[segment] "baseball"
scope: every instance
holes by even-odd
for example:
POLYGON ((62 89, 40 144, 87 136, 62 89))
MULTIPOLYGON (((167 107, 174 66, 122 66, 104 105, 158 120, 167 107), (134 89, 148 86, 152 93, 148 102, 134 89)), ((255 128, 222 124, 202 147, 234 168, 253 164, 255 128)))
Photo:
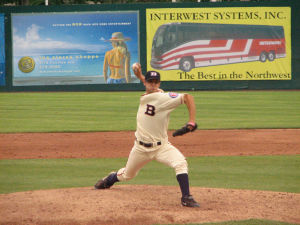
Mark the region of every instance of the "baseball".
POLYGON ((133 71, 137 71, 139 67, 139 64, 138 63, 134 63, 132 66, 133 71))

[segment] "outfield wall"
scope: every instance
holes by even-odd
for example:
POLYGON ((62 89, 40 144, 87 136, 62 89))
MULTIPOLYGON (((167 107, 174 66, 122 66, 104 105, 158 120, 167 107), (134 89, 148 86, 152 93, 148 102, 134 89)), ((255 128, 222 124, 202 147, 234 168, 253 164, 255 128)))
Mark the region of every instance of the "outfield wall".
MULTIPOLYGON (((113 34, 120 31, 124 37, 120 39, 125 47, 118 47, 129 64, 137 61, 142 64, 144 73, 148 70, 157 70, 161 72, 163 81, 162 86, 165 90, 250 90, 273 89, 300 89, 300 28, 299 1, 287 0, 270 2, 233 2, 173 3, 118 4, 54 6, 0 7, 0 76, 0 91, 125 91, 144 90, 143 86, 134 76, 132 70, 127 71, 125 65, 122 73, 131 74, 128 79, 129 83, 115 84, 107 84, 108 73, 105 77, 104 67, 109 71, 111 67, 106 55, 112 48, 113 34), (206 36, 201 39, 193 42, 195 46, 179 45, 179 36, 184 35, 191 40, 195 30, 180 31, 185 28, 180 24, 206 24, 207 28, 199 28, 198 36, 206 36), (161 27, 163 31, 162 37, 174 35, 176 39, 173 43, 173 47, 166 47, 172 42, 161 40, 156 34, 161 27), (152 52, 153 46, 158 46, 155 55, 161 53, 162 63, 157 67, 152 52), (184 71, 184 63, 190 63, 195 67, 188 71, 184 71), (270 34, 261 34, 263 29, 271 28, 270 34), (265 62, 261 55, 262 51, 266 53, 267 58, 265 62), (237 33, 233 39, 228 29, 233 29, 232 33, 237 33), (193 60, 183 62, 183 55, 193 60), (276 54, 268 54, 276 51, 270 47, 277 45, 276 54), (215 39, 211 39, 210 32, 215 33, 215 39), (280 29, 284 31, 284 38, 280 33, 280 29), (225 37, 217 37, 219 32, 225 37), (222 25, 216 29, 216 24, 222 25), (195 54, 190 57, 186 54, 195 54), (257 46, 255 50, 251 46, 257 46), (245 26, 249 29, 240 28, 245 26)), ((119 70, 119 64, 112 69, 119 70)))

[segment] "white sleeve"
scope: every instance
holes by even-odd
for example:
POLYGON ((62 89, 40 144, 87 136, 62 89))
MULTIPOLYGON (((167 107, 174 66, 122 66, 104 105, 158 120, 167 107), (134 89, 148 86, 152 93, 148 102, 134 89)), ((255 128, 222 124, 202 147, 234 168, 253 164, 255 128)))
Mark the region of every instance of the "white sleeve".
POLYGON ((169 93, 164 93, 164 101, 161 107, 167 109, 174 109, 178 106, 184 103, 184 94, 182 94, 171 92, 167 92, 169 93))

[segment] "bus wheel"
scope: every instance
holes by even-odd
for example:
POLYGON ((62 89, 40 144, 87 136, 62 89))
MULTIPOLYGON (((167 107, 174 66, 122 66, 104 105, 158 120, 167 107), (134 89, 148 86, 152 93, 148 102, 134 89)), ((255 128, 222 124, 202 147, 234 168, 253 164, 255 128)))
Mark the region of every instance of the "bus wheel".
POLYGON ((274 51, 270 51, 268 54, 268 57, 269 61, 273 61, 276 57, 275 52, 274 51))
POLYGON ((262 62, 266 62, 267 58, 267 53, 266 52, 262 52, 260 55, 259 60, 262 62))
POLYGON ((179 67, 182 71, 187 72, 188 72, 194 68, 194 61, 192 57, 184 57, 186 58, 182 58, 180 61, 180 63, 179 67))

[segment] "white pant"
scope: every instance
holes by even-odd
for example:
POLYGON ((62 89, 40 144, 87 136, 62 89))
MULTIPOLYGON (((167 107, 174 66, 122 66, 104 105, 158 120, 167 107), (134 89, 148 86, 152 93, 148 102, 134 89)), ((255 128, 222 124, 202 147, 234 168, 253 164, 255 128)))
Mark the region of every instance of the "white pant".
POLYGON ((141 145, 136 141, 131 151, 125 168, 121 168, 117 173, 117 177, 119 181, 126 181, 131 179, 135 177, 138 173, 140 169, 150 161, 155 160, 164 164, 170 167, 174 168, 176 175, 186 173, 188 173, 188 167, 186 159, 183 155, 178 149, 168 142, 164 143, 159 147, 152 151, 145 151, 146 148, 141 145))

